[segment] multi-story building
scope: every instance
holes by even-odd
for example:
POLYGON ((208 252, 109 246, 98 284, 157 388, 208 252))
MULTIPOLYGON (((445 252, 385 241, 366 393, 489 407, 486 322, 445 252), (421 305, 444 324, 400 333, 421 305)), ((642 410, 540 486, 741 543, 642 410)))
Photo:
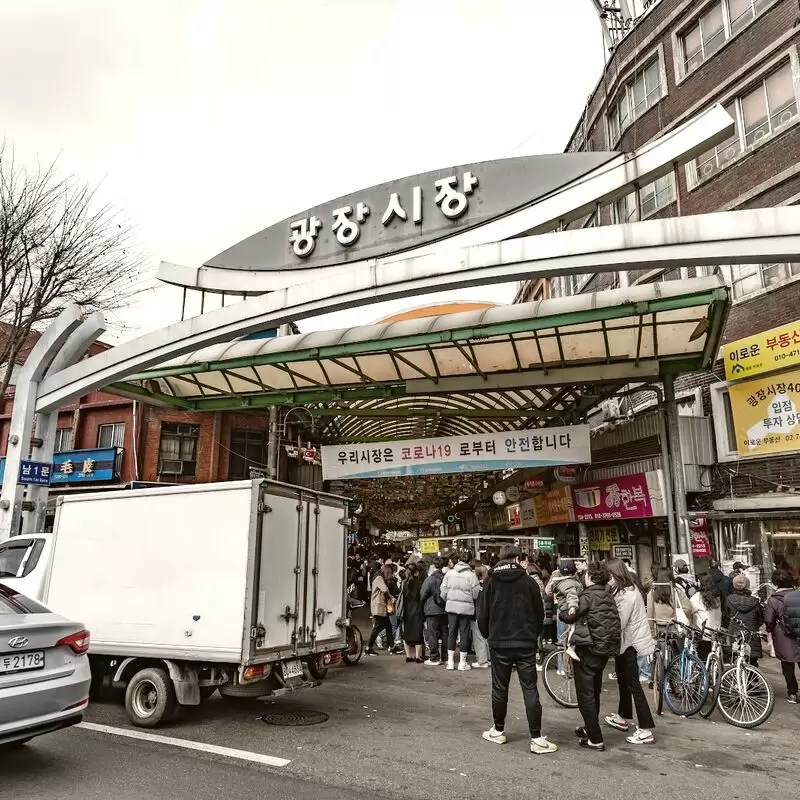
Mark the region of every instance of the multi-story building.
MULTIPOLYGON (((713 104, 722 104, 736 121, 733 136, 686 165, 570 226, 582 227, 738 209, 768 208, 799 203, 800 194, 800 8, 795 0, 653 0, 638 7, 639 17, 624 19, 629 3, 604 3, 603 22, 611 27, 607 62, 567 145, 566 151, 633 150, 664 134, 713 104)), ((773 564, 787 564, 796 572, 800 566, 800 445, 791 445, 792 433, 770 446, 742 447, 748 432, 738 431, 733 417, 736 412, 721 359, 712 374, 684 377, 678 385, 686 402, 684 413, 711 420, 717 450, 713 465, 699 470, 697 482, 686 481, 690 508, 697 512, 698 529, 708 520, 715 553, 723 559, 740 560, 762 566, 762 581, 773 564)), ((800 337, 800 294, 800 263, 766 263, 758 265, 720 267, 731 287, 733 304, 723 341, 729 343, 787 325, 784 335, 800 337)), ((668 270, 594 274, 553 279, 548 290, 553 297, 654 281, 681 280, 704 272, 700 266, 668 270)), ((629 448, 636 448, 632 457, 645 465, 660 455, 660 438, 620 436, 619 423, 653 401, 633 394, 613 410, 615 431, 609 461, 593 467, 604 475, 620 471, 629 448)), ((521 287, 518 300, 525 301, 542 288, 537 280, 521 287)), ((800 347, 781 362, 782 370, 800 367, 800 347)), ((793 386, 791 370, 777 383, 779 389, 793 386)), ((683 461, 691 462, 692 441, 685 441, 683 461)), ((783 401, 796 411, 790 390, 783 401)))

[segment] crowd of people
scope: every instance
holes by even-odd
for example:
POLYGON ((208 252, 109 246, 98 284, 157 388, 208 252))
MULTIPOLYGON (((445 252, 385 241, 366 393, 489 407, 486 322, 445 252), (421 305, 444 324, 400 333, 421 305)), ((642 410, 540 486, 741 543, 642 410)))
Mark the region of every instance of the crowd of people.
MULTIPOLYGON (((516 671, 521 685, 529 728, 531 753, 553 753, 559 748, 542 733, 542 711, 537 679, 543 649, 559 638, 567 649, 564 657, 571 659, 582 724, 574 730, 580 746, 597 752, 606 750, 600 718, 602 681, 608 664, 614 663, 609 676, 617 682, 619 693, 618 710, 602 717, 606 726, 629 734, 626 741, 633 745, 654 745, 654 721, 643 685, 649 681, 658 625, 674 622, 737 633, 744 629, 757 633, 750 640, 750 663, 756 667, 763 654, 759 632, 764 626, 785 677, 788 703, 797 703, 800 662, 800 593, 790 572, 778 570, 771 576, 775 590, 764 605, 752 592, 745 565, 738 562, 727 576, 714 561, 708 571, 693 577, 686 563, 678 559, 671 570, 656 564, 642 582, 630 563, 614 558, 590 562, 560 557, 553 570, 547 553, 531 559, 515 545, 506 545, 490 569, 466 549, 447 559, 436 556, 429 565, 416 555, 408 558, 353 555, 349 563, 349 579, 355 593, 369 603, 373 624, 365 653, 377 657, 377 649, 406 654, 406 662, 458 671, 491 669, 493 725, 482 737, 496 744, 506 744, 505 723, 511 674, 516 671)), ((698 646, 698 655, 704 660, 712 648, 710 634, 698 646)))

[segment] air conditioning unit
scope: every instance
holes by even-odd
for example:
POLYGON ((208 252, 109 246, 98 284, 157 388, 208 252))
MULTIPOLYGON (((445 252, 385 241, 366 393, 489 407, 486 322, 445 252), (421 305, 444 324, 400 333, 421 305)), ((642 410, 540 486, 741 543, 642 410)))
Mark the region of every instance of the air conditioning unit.
POLYGON ((177 460, 164 459, 160 461, 159 468, 159 474, 164 475, 181 475, 183 472, 183 461, 177 460))
POLYGON ((620 402, 620 398, 615 397, 603 401, 601 405, 601 413, 603 421, 609 421, 618 419, 621 415, 620 402))

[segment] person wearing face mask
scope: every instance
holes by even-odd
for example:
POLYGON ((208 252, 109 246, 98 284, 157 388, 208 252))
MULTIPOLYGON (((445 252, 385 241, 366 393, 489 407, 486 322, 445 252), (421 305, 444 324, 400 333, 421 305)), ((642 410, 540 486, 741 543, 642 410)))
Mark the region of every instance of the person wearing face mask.
POLYGON ((606 566, 611 576, 611 589, 619 612, 621 629, 621 643, 619 653, 615 658, 616 676, 619 688, 619 700, 618 713, 604 717, 607 726, 626 732, 631 728, 628 720, 632 718, 635 706, 637 726, 633 734, 627 737, 626 742, 635 745, 653 744, 655 740, 653 732, 654 722, 640 679, 638 656, 652 656, 655 649, 655 644, 648 621, 644 598, 633 576, 622 561, 616 558, 606 559, 606 566))

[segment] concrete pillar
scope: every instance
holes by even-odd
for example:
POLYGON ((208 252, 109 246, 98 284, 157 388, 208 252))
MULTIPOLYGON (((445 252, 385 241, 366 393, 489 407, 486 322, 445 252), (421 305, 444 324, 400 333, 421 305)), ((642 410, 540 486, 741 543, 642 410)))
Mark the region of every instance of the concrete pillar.
MULTIPOLYGON (((98 312, 86 319, 71 335, 68 340, 52 360, 45 374, 50 376, 78 362, 91 344, 106 330, 104 316, 98 312)), ((36 415, 35 436, 36 441, 31 448, 31 460, 52 463, 54 452, 55 438, 58 421, 58 409, 51 412, 36 415)), ((33 504, 33 510, 22 516, 22 533, 42 532, 44 527, 49 490, 49 486, 29 486, 26 499, 33 504)))
POLYGON ((14 400, 9 435, 3 486, 0 492, 0 542, 17 533, 21 522, 24 485, 19 482, 20 464, 30 453, 32 431, 39 385, 56 355, 67 343, 82 321, 81 311, 76 304, 65 309, 42 334, 30 353, 16 380, 14 400))

